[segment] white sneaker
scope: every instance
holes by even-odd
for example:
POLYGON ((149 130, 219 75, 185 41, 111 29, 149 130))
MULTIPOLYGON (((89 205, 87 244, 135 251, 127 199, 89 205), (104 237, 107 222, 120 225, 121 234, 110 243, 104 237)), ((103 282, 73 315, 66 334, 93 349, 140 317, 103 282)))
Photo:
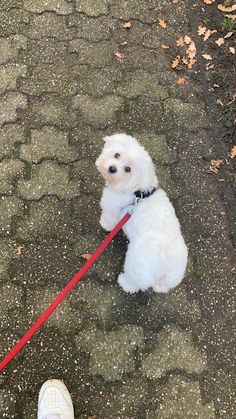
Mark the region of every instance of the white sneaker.
POLYGON ((40 390, 38 402, 38 410, 37 419, 74 419, 74 411, 71 397, 68 390, 62 381, 54 379, 45 382, 42 386, 40 390))

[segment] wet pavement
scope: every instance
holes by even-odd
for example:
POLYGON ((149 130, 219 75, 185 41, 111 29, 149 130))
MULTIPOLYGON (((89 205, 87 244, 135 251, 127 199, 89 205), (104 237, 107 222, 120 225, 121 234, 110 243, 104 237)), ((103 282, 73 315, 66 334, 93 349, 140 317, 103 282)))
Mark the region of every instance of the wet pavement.
POLYGON ((1 5, 0 26, 0 235, 0 287, 2 297, 0 307, 0 355, 4 356, 83 264, 82 254, 92 252, 105 235, 99 225, 99 202, 103 184, 94 165, 105 135, 123 131, 135 135, 150 152, 154 160, 160 185, 167 191, 177 211, 189 249, 190 257, 186 278, 178 288, 165 295, 149 292, 127 295, 119 288, 116 279, 124 261, 126 241, 122 234, 118 236, 83 280, 71 293, 21 353, 0 375, 0 418, 32 419, 36 417, 38 391, 44 381, 50 378, 62 378, 72 394, 76 418, 118 419, 191 418, 236 418, 235 297, 235 278, 233 250, 226 212, 214 178, 206 172, 206 163, 200 158, 211 153, 217 141, 217 125, 214 114, 206 104, 206 88, 195 80, 195 72, 201 72, 201 66, 192 71, 186 86, 179 86, 168 55, 160 46, 173 43, 182 35, 195 35, 192 23, 196 13, 186 0, 177 2, 150 0, 147 5, 141 0, 78 0, 74 1, 58 0, 9 0, 1 5), (165 32, 157 23, 163 16, 170 25, 165 32), (131 29, 124 29, 123 24, 132 19, 131 29), (125 54, 122 63, 115 56, 117 52, 125 54))

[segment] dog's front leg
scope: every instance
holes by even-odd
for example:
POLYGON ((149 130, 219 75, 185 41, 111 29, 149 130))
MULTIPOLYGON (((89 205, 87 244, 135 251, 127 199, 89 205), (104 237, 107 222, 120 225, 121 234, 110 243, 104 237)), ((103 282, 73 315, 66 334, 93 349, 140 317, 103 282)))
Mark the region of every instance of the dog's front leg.
POLYGON ((115 218, 111 212, 106 211, 102 211, 101 217, 100 219, 100 223, 101 227, 107 231, 111 231, 113 229, 117 222, 117 218, 115 218))

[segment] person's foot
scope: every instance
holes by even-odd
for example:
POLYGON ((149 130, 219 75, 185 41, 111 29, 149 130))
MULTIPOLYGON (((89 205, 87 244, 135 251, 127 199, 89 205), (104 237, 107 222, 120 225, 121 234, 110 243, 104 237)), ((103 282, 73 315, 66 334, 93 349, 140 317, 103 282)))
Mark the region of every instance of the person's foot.
POLYGON ((42 386, 40 390, 38 402, 38 410, 37 419, 74 419, 74 411, 71 397, 68 390, 62 381, 56 379, 52 379, 45 382, 42 386))

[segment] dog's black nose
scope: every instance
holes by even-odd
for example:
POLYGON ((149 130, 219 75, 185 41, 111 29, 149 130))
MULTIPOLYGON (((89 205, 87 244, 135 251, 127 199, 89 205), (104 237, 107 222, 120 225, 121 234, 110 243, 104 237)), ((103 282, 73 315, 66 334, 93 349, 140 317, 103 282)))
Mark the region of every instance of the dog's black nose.
POLYGON ((113 165, 108 168, 110 169, 108 169, 111 174, 116 173, 117 172, 117 168, 113 165))

